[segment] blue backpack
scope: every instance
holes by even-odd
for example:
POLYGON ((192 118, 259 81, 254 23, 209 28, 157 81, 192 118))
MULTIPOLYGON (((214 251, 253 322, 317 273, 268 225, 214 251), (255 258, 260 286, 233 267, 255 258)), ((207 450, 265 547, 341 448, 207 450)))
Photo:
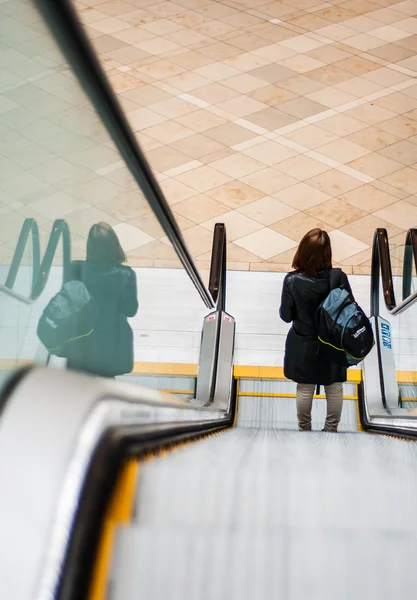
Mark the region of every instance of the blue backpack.
POLYGON ((44 310, 38 323, 37 332, 38 337, 50 353, 57 356, 67 358, 70 347, 92 334, 96 325, 98 314, 98 307, 95 301, 89 293, 85 285, 81 281, 73 280, 65 283, 60 291, 50 301, 44 310))
POLYGON ((317 313, 318 353, 330 361, 346 367, 356 365, 362 361, 371 350, 374 344, 374 337, 370 321, 358 304, 354 301, 347 290, 343 289, 341 282, 341 269, 332 269, 330 273, 330 292, 318 308, 317 313))

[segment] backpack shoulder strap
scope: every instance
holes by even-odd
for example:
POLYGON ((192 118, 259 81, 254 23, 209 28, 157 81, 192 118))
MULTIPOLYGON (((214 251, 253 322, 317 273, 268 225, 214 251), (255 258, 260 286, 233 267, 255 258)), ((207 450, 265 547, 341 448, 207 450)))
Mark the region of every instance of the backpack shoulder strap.
POLYGON ((330 283, 330 290, 337 289, 335 288, 341 287, 342 283, 342 269, 340 268, 332 268, 330 271, 329 281, 330 283))

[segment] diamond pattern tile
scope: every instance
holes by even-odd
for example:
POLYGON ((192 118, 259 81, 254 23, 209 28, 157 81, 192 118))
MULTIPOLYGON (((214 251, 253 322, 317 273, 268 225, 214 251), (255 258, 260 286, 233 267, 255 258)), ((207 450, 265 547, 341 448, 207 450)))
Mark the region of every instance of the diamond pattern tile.
MULTIPOLYGON (((400 236, 409 226, 417 226, 417 57, 417 0, 336 0, 329 3, 316 0, 242 0, 226 3, 215 0, 170 0, 160 3, 144 0, 79 0, 75 5, 110 82, 174 212, 194 257, 208 262, 214 223, 223 220, 228 226, 234 268, 278 269, 288 267, 296 243, 308 229, 319 225, 331 231, 335 259, 349 271, 367 272, 372 229, 379 225, 389 227, 392 235, 400 236)), ((44 224, 56 218, 67 218, 77 237, 78 252, 92 224, 102 219, 116 227, 131 263, 176 266, 175 258, 137 186, 61 56, 53 50, 28 0, 0 0, 2 51, 0 58, 0 240, 9 247, 25 216, 37 215, 44 224)))

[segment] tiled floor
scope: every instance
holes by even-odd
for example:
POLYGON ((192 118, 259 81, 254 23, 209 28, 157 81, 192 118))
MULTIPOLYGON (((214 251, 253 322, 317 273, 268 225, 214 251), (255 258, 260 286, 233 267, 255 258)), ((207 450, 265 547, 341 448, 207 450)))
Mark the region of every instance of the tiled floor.
MULTIPOLYGON (((335 261, 349 273, 370 272, 370 244, 375 226, 386 226, 395 245, 402 242, 406 228, 417 225, 417 0, 348 0, 343 2, 239 0, 185 0, 158 2, 154 0, 86 0, 75 4, 112 84, 165 193, 197 264, 204 270, 209 264, 214 222, 226 222, 229 239, 229 268, 244 270, 288 270, 299 238, 310 228, 321 225, 331 232, 335 261)), ((86 237, 91 224, 104 219, 116 228, 133 266, 178 266, 178 259, 117 152, 29 0, 0 0, 0 261, 8 265, 24 218, 32 215, 40 222, 42 240, 46 240, 54 218, 66 218, 72 228, 74 256, 84 257, 86 237)))
MULTIPOLYGON (((335 260, 349 272, 364 273, 370 269, 370 244, 375 227, 384 226, 399 244, 406 229, 417 224, 417 56, 417 0, 356 0, 324 2, 317 0, 238 0, 219 2, 212 0, 179 0, 157 3, 153 0, 84 0, 76 4, 112 84, 147 155, 175 214, 186 220, 181 224, 195 258, 202 264, 207 260, 207 235, 216 221, 224 221, 228 228, 231 266, 236 269, 288 270, 296 244, 305 231, 318 225, 331 231, 335 260)), ((151 243, 148 257, 155 251, 151 243)))

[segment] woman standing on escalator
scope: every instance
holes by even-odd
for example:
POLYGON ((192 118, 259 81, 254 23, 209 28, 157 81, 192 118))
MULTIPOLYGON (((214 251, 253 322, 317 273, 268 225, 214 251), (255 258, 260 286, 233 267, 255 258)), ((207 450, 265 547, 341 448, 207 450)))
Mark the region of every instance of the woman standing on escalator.
POLYGON ((106 223, 101 222, 92 226, 88 235, 86 261, 73 261, 72 266, 72 279, 82 281, 98 307, 97 322, 92 333, 70 345, 67 367, 106 377, 113 377, 131 372, 133 368, 134 357, 133 333, 127 318, 135 316, 138 310, 138 304, 136 274, 132 269, 124 264, 126 257, 116 233, 112 227, 106 223))
MULTIPOLYGON (((329 235, 323 230, 316 228, 308 232, 301 241, 294 257, 292 266, 294 270, 285 277, 283 285, 280 313, 281 319, 292 325, 286 340, 284 364, 285 377, 297 383, 296 403, 299 429, 303 431, 311 431, 311 413, 313 396, 316 386, 324 386, 327 400, 327 414, 324 431, 337 431, 343 405, 343 383, 347 378, 347 368, 329 361, 318 353, 318 335, 316 323, 316 311, 330 291, 330 273, 332 269, 332 251, 329 235)), ((341 286, 353 297, 349 282, 345 273, 341 271, 341 286)))

